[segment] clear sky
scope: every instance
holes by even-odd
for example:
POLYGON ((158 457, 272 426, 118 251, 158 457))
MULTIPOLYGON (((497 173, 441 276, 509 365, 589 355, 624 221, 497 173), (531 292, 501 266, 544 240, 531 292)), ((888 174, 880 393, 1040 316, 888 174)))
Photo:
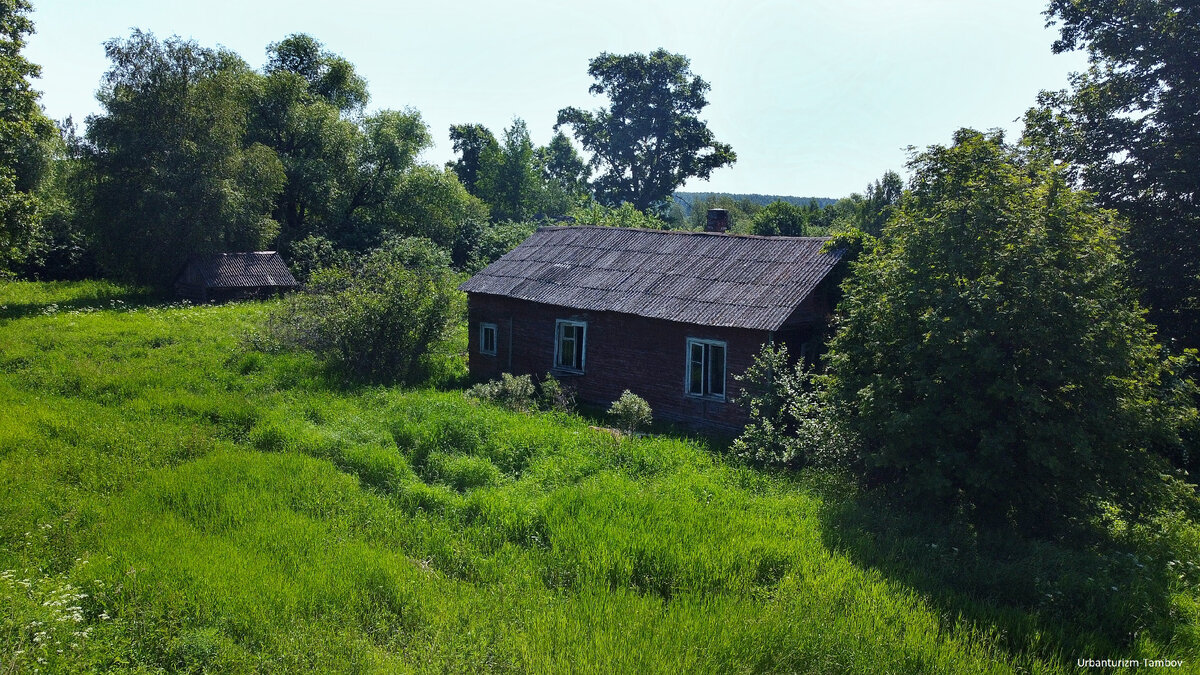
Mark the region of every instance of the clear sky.
POLYGON ((25 54, 44 69, 38 86, 46 112, 56 119, 100 112, 94 94, 107 64, 101 43, 137 27, 163 37, 178 35, 208 46, 224 45, 258 68, 265 62, 265 46, 295 32, 309 33, 352 62, 369 83, 370 109, 413 107, 421 112, 437 143, 422 159, 440 164, 452 157, 447 128, 453 123, 482 123, 498 134, 517 116, 527 121, 535 144, 548 142, 558 109, 568 106, 598 107, 602 100, 588 93, 587 61, 601 52, 648 52, 659 47, 690 57, 693 71, 711 84, 710 104, 702 114, 718 139, 731 144, 740 158, 733 167, 717 170, 708 182, 690 180, 685 190, 838 197, 860 190, 887 170, 903 170, 907 147, 947 142, 958 127, 1003 128, 1015 136, 1020 127, 1016 120, 1033 104, 1038 90, 1064 88, 1068 74, 1086 66, 1082 54, 1051 55, 1055 31, 1044 27, 1044 0, 827 0, 693 1, 615 0, 581 3, 528 0, 446 2, 266 0, 175 2, 159 0, 33 0, 35 29, 25 54))

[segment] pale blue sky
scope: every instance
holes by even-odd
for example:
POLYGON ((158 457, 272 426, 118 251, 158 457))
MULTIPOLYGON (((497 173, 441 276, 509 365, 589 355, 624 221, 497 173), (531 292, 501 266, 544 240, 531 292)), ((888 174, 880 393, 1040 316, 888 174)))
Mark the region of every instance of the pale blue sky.
POLYGON ((38 86, 46 112, 56 119, 99 112, 94 93, 107 64, 101 43, 138 27, 164 37, 174 34, 234 50, 255 68, 264 64, 266 45, 294 32, 308 32, 353 63, 370 84, 370 109, 415 107, 430 125, 436 144, 422 159, 440 164, 450 158, 449 124, 481 122, 498 134, 517 116, 527 120, 534 142, 547 142, 559 107, 597 107, 601 100, 588 94, 587 62, 601 52, 647 52, 659 47, 690 56, 693 70, 713 86, 703 115, 719 140, 731 143, 740 158, 734 166, 716 171, 709 182, 691 180, 685 189, 838 197, 857 191, 889 169, 902 170, 908 147, 947 142, 959 127, 1019 129, 1017 121, 1041 90, 1065 87, 1068 73, 1085 67, 1083 55, 1051 55, 1054 30, 1044 28, 1044 0, 846 0, 831 2, 764 0, 753 2, 609 0, 584 4, 525 0, 426 3, 287 0, 178 2, 158 0, 33 0, 36 29, 25 54, 45 69, 38 86))

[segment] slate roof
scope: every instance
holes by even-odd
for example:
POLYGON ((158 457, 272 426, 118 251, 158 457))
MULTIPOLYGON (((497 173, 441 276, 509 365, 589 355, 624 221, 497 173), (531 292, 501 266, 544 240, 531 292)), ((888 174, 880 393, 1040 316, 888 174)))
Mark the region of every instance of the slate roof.
POLYGON ((274 251, 225 253, 206 256, 194 256, 187 264, 204 283, 207 288, 285 287, 294 287, 299 285, 288 269, 280 255, 274 251))
POLYGON ((821 253, 827 237, 768 237, 591 226, 587 227, 542 227, 514 249, 459 286, 462 291, 503 296, 584 310, 619 312, 699 325, 777 330, 841 259, 841 251, 821 253))

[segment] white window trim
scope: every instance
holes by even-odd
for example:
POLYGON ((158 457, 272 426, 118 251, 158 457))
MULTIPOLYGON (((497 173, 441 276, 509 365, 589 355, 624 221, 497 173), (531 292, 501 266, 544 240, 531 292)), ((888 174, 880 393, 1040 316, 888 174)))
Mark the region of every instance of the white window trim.
POLYGON ((586 369, 587 343, 587 322, 562 319, 556 320, 554 339, 554 351, 553 370, 579 374, 583 374, 586 369), (583 331, 583 348, 580 354, 580 368, 576 369, 572 367, 560 365, 560 350, 562 334, 562 330, 564 326, 568 326, 581 327, 583 331))
POLYGON ((686 341, 685 354, 685 386, 684 391, 685 395, 694 398, 716 401, 725 401, 727 396, 723 393, 719 395, 709 394, 696 394, 692 392, 692 377, 691 358, 692 346, 697 344, 722 347, 724 353, 722 379, 723 389, 727 391, 728 355, 727 342, 718 340, 694 338, 688 337, 686 341))
POLYGON ((496 356, 497 352, 498 338, 498 327, 496 323, 479 322, 478 345, 478 353, 482 355, 491 356, 496 356), (485 345, 484 334, 487 329, 491 330, 493 335, 492 346, 492 350, 488 351, 484 346, 485 345))

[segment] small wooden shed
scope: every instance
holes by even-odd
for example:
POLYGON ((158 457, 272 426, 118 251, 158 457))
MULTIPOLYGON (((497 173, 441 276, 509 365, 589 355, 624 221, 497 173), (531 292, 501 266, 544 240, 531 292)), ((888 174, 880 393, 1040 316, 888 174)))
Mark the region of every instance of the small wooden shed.
POLYGON ((296 288, 299 284, 290 272, 280 255, 275 251, 257 251, 214 254, 190 258, 176 278, 175 287, 177 295, 193 302, 203 302, 266 297, 296 288))

